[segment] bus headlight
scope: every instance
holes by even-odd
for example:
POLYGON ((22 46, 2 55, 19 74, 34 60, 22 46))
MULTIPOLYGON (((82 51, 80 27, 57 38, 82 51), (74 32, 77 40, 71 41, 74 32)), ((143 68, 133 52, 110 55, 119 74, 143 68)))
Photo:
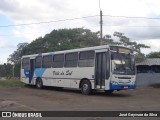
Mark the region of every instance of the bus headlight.
POLYGON ((118 85, 117 84, 119 83, 115 81, 113 81, 110 83, 118 85))

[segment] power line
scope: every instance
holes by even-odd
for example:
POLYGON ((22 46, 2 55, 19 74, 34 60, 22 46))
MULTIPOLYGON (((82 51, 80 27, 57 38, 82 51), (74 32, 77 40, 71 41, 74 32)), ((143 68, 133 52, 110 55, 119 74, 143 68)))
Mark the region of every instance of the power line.
POLYGON ((132 16, 134 17, 130 16, 118 16, 108 15, 104 15, 103 16, 109 17, 113 17, 117 18, 115 17, 120 18, 127 18, 140 19, 160 19, 160 18, 152 17, 137 17, 139 16, 136 17, 132 16))
MULTIPOLYGON (((121 25, 103 25, 105 27, 107 26, 107 27, 160 27, 160 26, 124 26, 123 25, 121 26, 121 25)), ((25 34, 38 34, 38 33, 44 33, 49 31, 42 31, 42 32, 33 32, 33 33, 21 33, 16 35, 25 35, 25 34)), ((10 37, 10 36, 14 36, 16 37, 14 34, 0 34, 0 36, 2 36, 2 37, 10 37)), ((98 25, 94 26, 94 27, 100 27, 98 25)), ((93 26, 92 26, 93 27, 93 26)))
MULTIPOLYGON (((0 27, 11 27, 20 26, 24 26, 36 24, 43 24, 48 23, 59 22, 72 20, 85 19, 86 18, 99 17, 99 15, 92 15, 94 16, 90 16, 75 18, 65 19, 50 21, 39 22, 31 23, 18 24, 14 24, 1 26, 0 27)), ((119 16, 105 15, 101 15, 107 17, 121 18, 125 18, 129 19, 127 18, 140 19, 160 19, 160 18, 156 18, 146 17, 138 17, 124 16, 119 16)), ((117 25, 105 25, 103 26, 116 27, 160 27, 160 26, 152 25, 154 26, 131 26, 117 25)), ((3 35, 1 34, 0 36, 14 36, 11 34, 7 34, 3 35)), ((37 32, 35 33, 21 33, 24 34, 36 34, 41 32, 37 32)), ((20 35, 22 34, 17 34, 20 35)), ((99 1, 100 3, 100 0, 99 1)))
POLYGON ((1 27, 9 27, 22 26, 30 25, 37 24, 43 24, 56 22, 60 22, 64 21, 75 20, 88 18, 95 17, 99 16, 100 15, 95 15, 93 16, 89 16, 76 18, 66 19, 57 20, 51 21, 38 22, 32 23, 16 24, 6 25, 0 26, 1 27))
POLYGON ((105 25, 103 26, 114 27, 160 27, 160 26, 130 26, 118 25, 105 25))
MULTIPOLYGON (((11 27, 20 26, 24 26, 38 24, 44 24, 56 22, 60 22, 74 20, 83 19, 95 17, 98 17, 100 15, 92 15, 94 16, 89 16, 76 18, 64 19, 49 21, 39 22, 31 23, 17 24, 3 25, 0 26, 1 27, 11 27)), ((145 17, 138 17, 124 16, 120 16, 106 15, 101 15, 105 17, 121 18, 125 18, 132 19, 130 18, 137 19, 160 19, 160 18, 145 17)))

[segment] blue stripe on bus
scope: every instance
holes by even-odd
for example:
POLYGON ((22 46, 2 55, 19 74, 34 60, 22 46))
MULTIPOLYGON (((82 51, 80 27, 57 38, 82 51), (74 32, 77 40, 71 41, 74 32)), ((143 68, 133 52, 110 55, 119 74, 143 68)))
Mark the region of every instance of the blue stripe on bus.
POLYGON ((29 69, 24 69, 24 71, 25 77, 29 77, 30 73, 29 74, 29 69))
POLYGON ((122 85, 117 85, 110 83, 110 89, 113 90, 122 90, 131 89, 135 89, 136 87, 136 85, 135 84, 131 85, 126 84, 122 85), (124 87, 128 87, 129 88, 124 88, 124 87))
POLYGON ((42 77, 44 72, 45 72, 46 68, 36 68, 35 71, 34 71, 36 76, 38 77, 42 77))

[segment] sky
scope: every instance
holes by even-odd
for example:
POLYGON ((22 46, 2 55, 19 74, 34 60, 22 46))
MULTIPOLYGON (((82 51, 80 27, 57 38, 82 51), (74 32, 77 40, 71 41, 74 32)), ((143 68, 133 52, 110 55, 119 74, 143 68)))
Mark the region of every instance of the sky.
POLYGON ((96 32, 100 30, 99 23, 99 14, 101 9, 103 13, 103 35, 107 34, 112 35, 115 31, 123 33, 133 41, 151 46, 151 48, 141 50, 146 54, 156 51, 160 51, 160 10, 159 8, 160 4, 160 0, 1 0, 0 9, 0 56, 0 64, 6 63, 9 56, 11 54, 17 49, 17 44, 26 42, 30 43, 34 40, 39 37, 43 37, 45 34, 50 33, 53 29, 74 28, 86 28, 96 32), (33 23, 40 23, 38 24, 31 24, 33 23), (81 18, 79 19, 73 19, 75 18, 81 18))

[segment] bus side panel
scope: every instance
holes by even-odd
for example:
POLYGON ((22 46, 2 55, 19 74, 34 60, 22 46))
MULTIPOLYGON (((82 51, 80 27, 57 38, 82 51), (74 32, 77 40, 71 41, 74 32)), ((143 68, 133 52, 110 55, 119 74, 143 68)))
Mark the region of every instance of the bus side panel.
POLYGON ((29 76, 26 75, 29 74, 29 70, 28 72, 23 69, 21 69, 21 81, 24 83, 29 84, 29 76), (26 74, 25 75, 25 73, 26 73, 26 74))
POLYGON ((94 67, 84 67, 86 68, 82 67, 78 68, 77 67, 75 68, 48 68, 44 70, 41 70, 44 68, 36 69, 35 68, 34 78, 39 77, 43 80, 43 85, 46 86, 55 86, 64 87, 79 88, 79 84, 81 79, 85 78, 91 80, 92 88, 94 88, 94 67))
POLYGON ((94 76, 95 78, 94 73, 94 67, 78 67, 80 68, 75 68, 73 69, 72 67, 73 75, 71 76, 70 87, 73 88, 79 88, 80 81, 85 78, 89 80, 90 80, 92 87, 93 90, 95 85, 94 81, 95 83, 94 78, 95 80, 94 76))

